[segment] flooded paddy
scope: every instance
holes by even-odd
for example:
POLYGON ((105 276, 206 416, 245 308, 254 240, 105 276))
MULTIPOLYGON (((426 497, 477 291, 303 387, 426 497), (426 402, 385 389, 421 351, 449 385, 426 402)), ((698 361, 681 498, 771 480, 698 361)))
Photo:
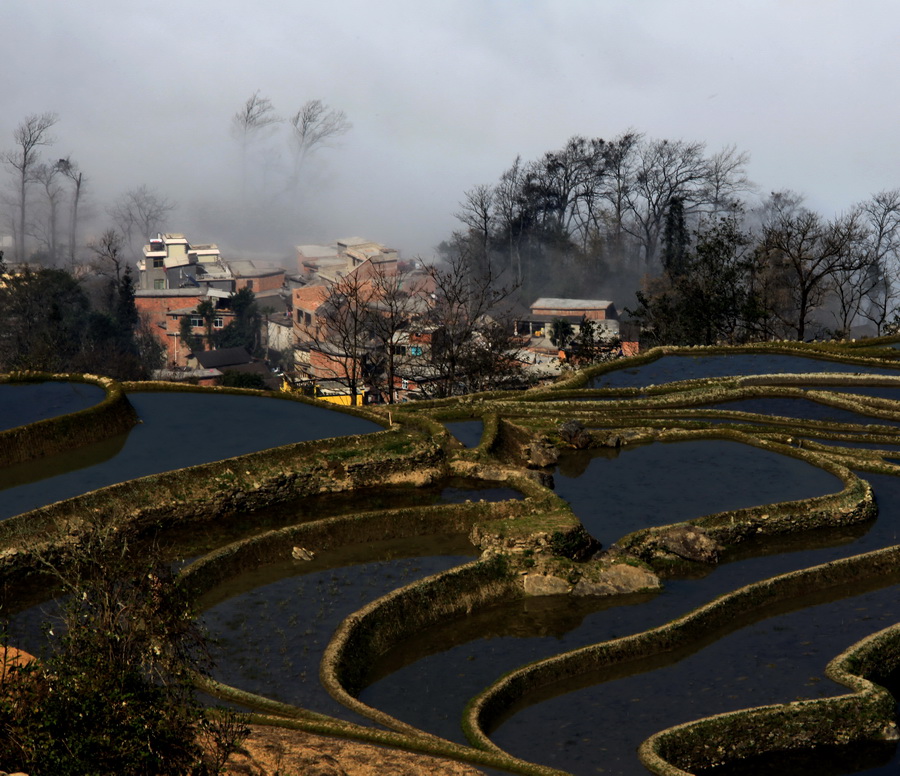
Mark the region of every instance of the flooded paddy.
POLYGON ((801 420, 814 420, 848 424, 900 426, 900 421, 860 413, 835 407, 808 399, 787 397, 760 397, 758 398, 730 401, 690 409, 711 409, 728 411, 754 413, 765 415, 794 418, 801 420))
POLYGON ((382 427, 363 418, 303 403, 262 397, 222 394, 147 392, 127 395, 142 421, 127 434, 88 449, 44 459, 43 466, 10 467, 0 482, 6 488, 0 492, 0 519, 122 481, 231 457, 291 443, 379 431, 382 427), (36 479, 34 475, 42 471, 48 476, 36 479))
POLYGON ((366 544, 318 554, 313 561, 290 561, 274 564, 236 578, 209 593, 200 604, 204 609, 201 620, 213 640, 214 679, 266 697, 357 722, 358 718, 329 696, 319 681, 319 662, 334 630, 347 615, 395 589, 422 578, 474 560, 476 551, 463 535, 366 544))
POLYGON ((100 403, 105 397, 105 390, 99 386, 87 383, 49 381, 40 383, 0 383, 0 431, 83 410, 100 403))
POLYGON ((494 731, 491 739, 517 756, 579 774, 605 773, 626 775, 647 773, 634 754, 642 741, 653 733, 671 725, 730 710, 759 705, 842 694, 847 690, 823 676, 826 663, 857 640, 900 620, 900 597, 896 583, 878 589, 815 605, 750 624, 688 654, 675 654, 627 667, 629 674, 622 676, 623 669, 581 677, 579 683, 556 687, 554 697, 533 697, 534 704, 521 709, 494 731))
MULTIPOLYGON (((577 773, 645 774, 634 753, 641 740, 664 727, 718 711, 844 692, 823 677, 824 664, 849 644, 900 619, 897 580, 881 580, 879 586, 808 598, 766 619, 745 622, 682 653, 555 688, 548 695, 530 697, 494 730, 494 740, 515 755, 577 773)), ((562 597, 517 600, 445 622, 396 647, 372 666, 372 682, 360 695, 362 701, 423 729, 462 742, 460 719, 466 702, 504 673, 531 661, 660 625, 730 590, 778 574, 897 543, 900 532, 900 479, 863 474, 874 486, 881 514, 872 523, 749 544, 691 579, 669 579, 660 593, 578 600, 562 597)), ((203 619, 215 640, 216 678, 245 690, 358 722, 359 718, 330 699, 317 680, 321 652, 343 618, 376 598, 414 580, 472 560, 475 551, 461 535, 351 547, 319 555, 311 562, 281 562, 231 580, 205 597, 203 619)), ((701 440, 563 455, 555 471, 556 493, 566 499, 591 533, 607 545, 637 528, 674 522, 714 512, 833 493, 843 487, 838 479, 807 462, 732 441, 701 440)), ((339 435, 332 420, 353 419, 372 432, 379 426, 324 409, 261 398, 268 405, 258 417, 248 404, 211 404, 200 409, 164 404, 174 394, 133 394, 143 424, 80 462, 59 457, 55 468, 0 472, 0 513, 24 511, 5 498, 35 487, 34 506, 49 501, 57 478, 88 479, 93 467, 117 466, 138 435, 148 433, 143 474, 178 467, 182 455, 197 463, 292 441, 339 435), (324 412, 322 428, 311 419, 284 407, 324 412), (219 426, 231 430, 234 438, 215 435, 219 426)), ((328 499, 309 499, 269 512, 230 516, 213 534, 166 534, 184 555, 193 556, 262 530, 357 510, 522 497, 508 488, 446 480, 427 489, 384 489, 328 499)), ((870 368, 789 356, 738 355, 723 357, 666 357, 668 378, 633 369, 640 385, 712 375, 794 372, 878 372, 870 368)), ((721 403, 714 408, 865 424, 886 422, 800 399, 721 403)), ((891 765, 892 750, 858 751, 850 759, 828 758, 833 773, 876 772, 891 765)), ((481 442, 481 420, 445 424, 469 448, 481 442)), ((21 615, 17 625, 34 635, 48 607, 42 604, 21 615)), ((815 388, 900 399, 898 388, 815 388)), ((139 476, 123 465, 109 481, 139 476)), ((217 395, 205 399, 247 399, 217 395)))
POLYGON ((444 424, 450 433, 467 448, 476 448, 480 443, 483 432, 483 423, 480 419, 473 421, 469 421, 447 422, 444 424))
POLYGON ((842 482, 832 475, 804 461, 736 442, 721 440, 702 440, 667 444, 659 443, 614 451, 567 452, 560 460, 554 476, 556 494, 567 500, 590 534, 607 546, 627 534, 644 527, 664 525, 718 512, 833 493, 842 489, 842 482))
POLYGON ((642 387, 690 379, 761 374, 816 373, 900 374, 900 362, 897 368, 864 366, 837 361, 776 354, 745 354, 691 356, 687 355, 668 355, 641 366, 610 371, 591 380, 587 387, 594 388, 642 387))

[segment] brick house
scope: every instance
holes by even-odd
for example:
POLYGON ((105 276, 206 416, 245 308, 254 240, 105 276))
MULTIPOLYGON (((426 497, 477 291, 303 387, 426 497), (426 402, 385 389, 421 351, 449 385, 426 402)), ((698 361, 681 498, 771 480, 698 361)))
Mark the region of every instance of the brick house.
POLYGON ((553 321, 559 319, 571 324, 576 335, 583 319, 594 321, 597 325, 598 332, 611 337, 618 336, 619 330, 618 314, 612 301, 601 300, 558 298, 545 298, 541 297, 530 305, 530 314, 517 321, 517 335, 523 327, 529 335, 534 335, 538 330, 543 331, 545 336, 553 321))
MULTIPOLYGON (((231 294, 213 289, 195 288, 152 290, 140 289, 135 292, 135 304, 138 311, 151 325, 151 330, 165 348, 167 367, 185 367, 190 350, 181 344, 180 329, 182 315, 192 315, 192 334, 205 335, 205 323, 196 312, 197 305, 206 298, 216 303, 217 308, 222 301, 230 298, 231 294)), ((213 328, 218 330, 224 327, 233 316, 230 310, 218 309, 213 328)))

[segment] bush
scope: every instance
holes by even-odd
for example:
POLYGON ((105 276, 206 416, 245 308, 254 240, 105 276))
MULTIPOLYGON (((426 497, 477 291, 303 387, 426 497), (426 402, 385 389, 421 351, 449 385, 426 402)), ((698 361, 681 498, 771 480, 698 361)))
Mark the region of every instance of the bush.
POLYGON ((72 776, 126 774, 133 776, 159 776, 218 773, 224 760, 222 748, 234 749, 242 736, 213 736, 214 751, 203 753, 197 736, 208 733, 210 725, 195 694, 192 681, 195 671, 206 672, 209 666, 203 635, 195 624, 190 602, 167 568, 159 563, 128 564, 124 548, 112 553, 96 533, 80 544, 73 562, 55 572, 66 593, 62 621, 47 629, 52 645, 41 660, 24 668, 13 668, 0 679, 0 762, 4 768, 24 770, 32 775, 72 776))

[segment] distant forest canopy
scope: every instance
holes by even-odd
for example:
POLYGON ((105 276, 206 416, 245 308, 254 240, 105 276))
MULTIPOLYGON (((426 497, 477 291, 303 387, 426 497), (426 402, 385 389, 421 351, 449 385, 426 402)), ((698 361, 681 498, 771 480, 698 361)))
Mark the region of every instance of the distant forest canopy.
POLYGON ((731 146, 709 155, 704 143, 650 138, 631 130, 611 140, 574 136, 561 149, 527 162, 518 157, 495 184, 479 184, 465 193, 456 217, 463 226, 439 247, 443 257, 463 257, 476 272, 489 267, 519 289, 519 299, 526 305, 540 295, 611 299, 641 325, 646 343, 706 344, 778 338, 805 339, 826 336, 846 336, 861 326, 868 334, 880 334, 896 323, 895 309, 900 288, 900 190, 882 191, 831 220, 805 207, 802 196, 788 190, 759 198, 745 171, 750 156, 731 146))

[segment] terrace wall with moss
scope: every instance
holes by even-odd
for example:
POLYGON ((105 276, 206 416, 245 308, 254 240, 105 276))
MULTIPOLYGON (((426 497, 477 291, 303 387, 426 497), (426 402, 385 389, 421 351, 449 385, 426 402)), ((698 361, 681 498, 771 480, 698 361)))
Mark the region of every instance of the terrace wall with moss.
POLYGON ((111 379, 86 375, 55 375, 32 372, 18 372, 0 375, 0 383, 15 384, 37 383, 51 381, 93 384, 103 389, 106 395, 97 405, 79 411, 6 430, 0 432, 0 466, 8 466, 79 448, 128 431, 138 422, 137 415, 120 385, 111 379))

